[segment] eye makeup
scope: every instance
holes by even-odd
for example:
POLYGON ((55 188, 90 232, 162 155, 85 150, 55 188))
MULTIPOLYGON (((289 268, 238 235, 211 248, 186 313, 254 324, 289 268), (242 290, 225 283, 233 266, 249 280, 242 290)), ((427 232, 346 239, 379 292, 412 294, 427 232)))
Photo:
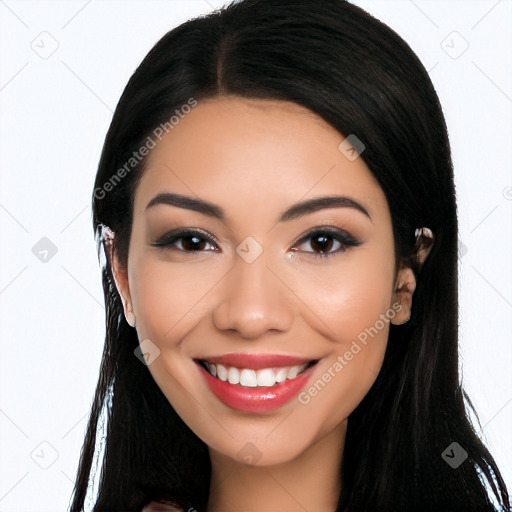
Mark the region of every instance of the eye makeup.
MULTIPOLYGON (((344 253, 351 247, 355 247, 360 246, 363 242, 356 239, 346 231, 338 228, 322 225, 310 229, 296 241, 291 249, 293 251, 299 251, 296 246, 309 243, 313 250, 303 250, 299 252, 305 253, 315 258, 325 258, 344 253), (332 245, 339 244, 337 250, 332 251, 332 245)), ((213 235, 205 230, 197 228, 177 228, 166 233, 155 242, 148 244, 154 247, 166 250, 178 251, 191 256, 195 253, 210 252, 219 252, 219 243, 213 235), (204 248, 205 244, 212 246, 214 248, 206 249, 204 248)))

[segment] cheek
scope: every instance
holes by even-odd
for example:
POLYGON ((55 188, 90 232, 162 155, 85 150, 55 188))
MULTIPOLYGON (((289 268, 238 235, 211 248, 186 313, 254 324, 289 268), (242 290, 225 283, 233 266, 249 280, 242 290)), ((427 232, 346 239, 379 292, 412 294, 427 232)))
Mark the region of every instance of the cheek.
POLYGON ((330 341, 330 353, 316 373, 315 378, 299 397, 299 402, 306 406, 310 413, 304 421, 315 423, 314 418, 325 417, 325 411, 336 411, 326 419, 323 427, 327 430, 350 414, 367 393, 379 373, 385 353, 388 339, 390 321, 396 312, 390 308, 393 271, 390 258, 377 257, 368 251, 351 260, 347 259, 335 270, 331 268, 322 274, 317 273, 315 279, 307 275, 301 276, 299 295, 309 298, 307 305, 316 315, 310 315, 310 323, 330 341))
POLYGON ((137 321, 137 330, 140 338, 150 338, 166 344, 173 342, 177 343, 182 338, 193 323, 198 321, 202 310, 201 304, 207 303, 207 292, 212 290, 219 278, 218 272, 208 264, 173 263, 146 258, 147 260, 140 259, 133 268, 130 287, 133 305, 137 321))
MULTIPOLYGON (((324 271, 320 272, 313 268, 304 270, 299 278, 295 278, 298 288, 297 294, 301 297, 307 297, 306 305, 314 312, 323 325, 317 322, 323 334, 342 348, 356 338, 359 334, 372 327, 390 308, 393 268, 390 264, 391 258, 386 258, 369 250, 365 251, 360 250, 357 254, 353 253, 345 258, 337 265, 326 266, 324 271)), ((379 321, 380 330, 383 327, 379 321)))

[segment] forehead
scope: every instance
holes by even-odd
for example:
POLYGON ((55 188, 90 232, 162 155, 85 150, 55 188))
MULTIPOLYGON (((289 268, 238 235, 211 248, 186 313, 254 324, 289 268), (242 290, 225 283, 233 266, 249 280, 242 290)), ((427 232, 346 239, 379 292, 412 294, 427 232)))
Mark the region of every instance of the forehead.
POLYGON ((273 213, 298 200, 323 195, 342 194, 352 196, 366 203, 369 211, 376 214, 387 207, 384 193, 361 157, 351 160, 339 148, 345 137, 312 111, 291 102, 230 97, 203 101, 178 120, 149 153, 146 168, 136 192, 135 213, 142 212, 149 201, 158 193, 173 192, 200 197, 223 206, 228 214, 249 208, 256 215, 273 213))

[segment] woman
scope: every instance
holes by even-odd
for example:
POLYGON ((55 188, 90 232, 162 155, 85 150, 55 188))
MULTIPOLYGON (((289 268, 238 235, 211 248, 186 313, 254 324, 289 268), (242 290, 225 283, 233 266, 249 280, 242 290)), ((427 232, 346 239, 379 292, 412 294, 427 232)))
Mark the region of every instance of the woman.
POLYGON ((364 11, 343 0, 245 0, 176 27, 155 45, 131 78, 118 105, 105 142, 94 189, 92 222, 107 255, 103 273, 107 333, 101 371, 81 458, 71 510, 84 507, 101 409, 111 399, 100 488, 94 510, 157 510, 160 502, 172 504, 172 510, 223 511, 476 511, 511 510, 507 490, 496 463, 470 424, 458 373, 457 216, 452 164, 444 117, 429 76, 411 49, 396 33, 364 11))

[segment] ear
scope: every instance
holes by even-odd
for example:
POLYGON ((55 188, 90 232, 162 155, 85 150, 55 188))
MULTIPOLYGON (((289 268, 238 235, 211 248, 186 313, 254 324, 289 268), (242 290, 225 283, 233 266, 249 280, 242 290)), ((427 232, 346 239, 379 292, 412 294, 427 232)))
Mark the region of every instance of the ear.
MULTIPOLYGON (((416 279, 415 274, 411 267, 407 266, 402 266, 398 273, 392 300, 393 304, 398 302, 401 308, 394 317, 390 320, 393 325, 401 325, 405 323, 410 319, 411 313, 413 295, 416 288, 416 279)), ((414 255, 418 272, 423 265, 431 250, 433 245, 434 239, 432 232, 429 228, 421 228, 416 231, 417 240, 416 243, 416 251, 414 255)))
POLYGON ((117 253, 115 249, 115 244, 113 240, 110 240, 106 248, 111 269, 115 284, 122 301, 125 318, 127 322, 131 327, 135 327, 135 316, 133 310, 129 286, 128 275, 127 268, 126 268, 120 264, 117 253))
POLYGON ((405 323, 410 319, 412 304, 412 299, 416 286, 416 280, 414 273, 410 267, 400 268, 395 284, 395 288, 392 301, 393 304, 400 303, 400 309, 392 319, 390 319, 391 323, 395 325, 401 325, 405 323))
POLYGON ((432 232, 429 228, 423 227, 416 230, 416 259, 420 268, 424 263, 432 248, 434 243, 434 236, 432 232))

